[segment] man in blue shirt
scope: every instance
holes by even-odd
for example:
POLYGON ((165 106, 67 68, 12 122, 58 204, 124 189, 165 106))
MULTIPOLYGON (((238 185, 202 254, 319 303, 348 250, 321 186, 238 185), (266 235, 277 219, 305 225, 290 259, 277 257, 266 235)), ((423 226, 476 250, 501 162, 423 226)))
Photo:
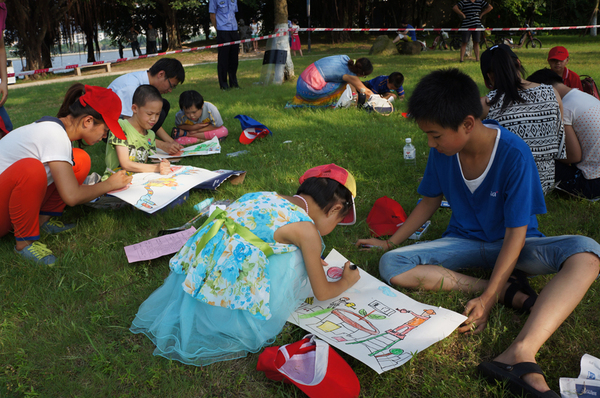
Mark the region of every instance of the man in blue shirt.
POLYGON ((400 72, 394 72, 387 76, 383 75, 364 82, 365 87, 371 90, 375 94, 379 94, 384 98, 392 101, 398 98, 402 100, 405 94, 403 89, 404 77, 400 72), (391 91, 397 92, 395 94, 391 91))
MULTIPOLYGON (((237 0, 209 0, 209 12, 211 21, 217 32, 217 43, 220 44, 240 40, 238 30, 237 21, 235 15, 238 10, 237 0)), ((218 47, 218 77, 220 88, 226 90, 232 87, 239 88, 237 78, 239 44, 218 47)))

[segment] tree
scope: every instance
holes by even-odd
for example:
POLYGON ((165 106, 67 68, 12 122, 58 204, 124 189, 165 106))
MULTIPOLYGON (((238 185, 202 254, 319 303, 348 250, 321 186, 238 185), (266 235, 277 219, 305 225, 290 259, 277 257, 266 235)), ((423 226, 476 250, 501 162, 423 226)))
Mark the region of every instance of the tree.
MULTIPOLYGON (((281 51, 286 51, 287 53, 286 61, 285 65, 275 63, 275 73, 273 83, 278 84, 282 84, 284 80, 289 79, 294 76, 294 66, 291 57, 289 43, 289 35, 274 38, 272 48, 281 51)), ((275 33, 288 32, 288 17, 287 0, 275 0, 274 7, 275 5, 275 33)))
POLYGON ((49 41, 54 41, 57 37, 59 22, 63 21, 73 2, 68 0, 12 0, 6 2, 8 15, 7 22, 7 29, 12 31, 9 37, 18 40, 18 46, 22 56, 26 58, 26 65, 24 70, 31 70, 42 69, 48 66, 49 58, 50 54, 49 41), (46 63, 44 63, 44 58, 46 58, 46 63), (43 52, 47 55, 42 56, 43 52))

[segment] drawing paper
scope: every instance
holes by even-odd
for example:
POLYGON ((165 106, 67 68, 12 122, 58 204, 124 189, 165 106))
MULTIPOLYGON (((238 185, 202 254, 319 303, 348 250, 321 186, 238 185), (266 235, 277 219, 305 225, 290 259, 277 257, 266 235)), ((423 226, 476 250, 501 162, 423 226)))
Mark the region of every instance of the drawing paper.
MULTIPOLYGON (((447 309, 418 302, 399 292, 359 268, 361 278, 355 285, 336 298, 325 301, 309 299, 287 320, 316 335, 331 345, 361 361, 380 374, 386 371, 400 366, 410 360, 412 356, 451 334, 467 317, 447 309)), ((329 265, 324 268, 329 281, 334 281, 341 278, 343 266, 347 260, 334 248, 325 260, 329 265)))
POLYGON ((163 158, 161 159, 177 158, 200 155, 207 155, 218 154, 221 152, 221 148, 220 143, 216 136, 210 140, 199 143, 185 147, 183 150, 175 154, 171 155, 161 149, 157 149, 155 154, 148 157, 152 159, 156 159, 163 158))

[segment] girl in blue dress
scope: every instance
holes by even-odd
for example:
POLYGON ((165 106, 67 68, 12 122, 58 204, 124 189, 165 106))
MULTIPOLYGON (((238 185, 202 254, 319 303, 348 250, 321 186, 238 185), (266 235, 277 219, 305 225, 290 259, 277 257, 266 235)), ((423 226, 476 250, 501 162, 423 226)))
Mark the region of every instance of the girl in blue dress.
POLYGON ((355 220, 354 198, 356 194, 355 180, 349 172, 334 164, 311 168, 299 179, 301 186, 293 197, 280 195, 274 192, 247 193, 229 206, 226 211, 217 210, 170 261, 171 272, 163 284, 141 305, 130 329, 134 333, 144 333, 156 344, 155 354, 187 364, 202 366, 218 361, 240 358, 251 352, 255 353, 273 342, 291 313, 308 297, 315 296, 319 301, 336 297, 355 284, 359 277, 358 271, 345 264, 342 278, 335 282, 328 282, 324 273, 321 255, 323 246, 321 237, 331 232, 338 223, 352 224, 355 220))

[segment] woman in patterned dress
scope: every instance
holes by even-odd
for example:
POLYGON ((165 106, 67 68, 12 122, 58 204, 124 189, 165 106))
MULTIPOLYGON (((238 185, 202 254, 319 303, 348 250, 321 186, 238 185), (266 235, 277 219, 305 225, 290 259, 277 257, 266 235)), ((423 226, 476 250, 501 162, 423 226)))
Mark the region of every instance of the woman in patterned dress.
POLYGON ((355 218, 354 198, 356 193, 356 185, 353 176, 343 168, 331 164, 310 169, 300 179, 300 186, 295 196, 283 196, 273 192, 260 192, 246 194, 233 203, 224 211, 215 211, 205 223, 170 261, 171 273, 165 281, 140 307, 130 329, 134 333, 144 333, 156 344, 155 354, 187 364, 202 366, 218 361, 236 359, 258 351, 272 343, 293 311, 308 297, 313 296, 320 300, 336 297, 353 285, 360 277, 358 271, 345 264, 341 280, 328 282, 324 273, 321 259, 323 235, 330 233, 338 223, 352 223, 355 218))
POLYGON ((520 61, 508 45, 500 44, 490 48, 481 55, 480 66, 486 85, 491 91, 482 100, 484 111, 482 117, 495 120, 502 126, 521 137, 530 147, 537 166, 544 194, 548 193, 555 185, 555 160, 566 162, 577 162, 581 156, 581 149, 575 135, 565 135, 562 120, 562 101, 553 86, 530 82, 521 77, 526 73, 520 61))

